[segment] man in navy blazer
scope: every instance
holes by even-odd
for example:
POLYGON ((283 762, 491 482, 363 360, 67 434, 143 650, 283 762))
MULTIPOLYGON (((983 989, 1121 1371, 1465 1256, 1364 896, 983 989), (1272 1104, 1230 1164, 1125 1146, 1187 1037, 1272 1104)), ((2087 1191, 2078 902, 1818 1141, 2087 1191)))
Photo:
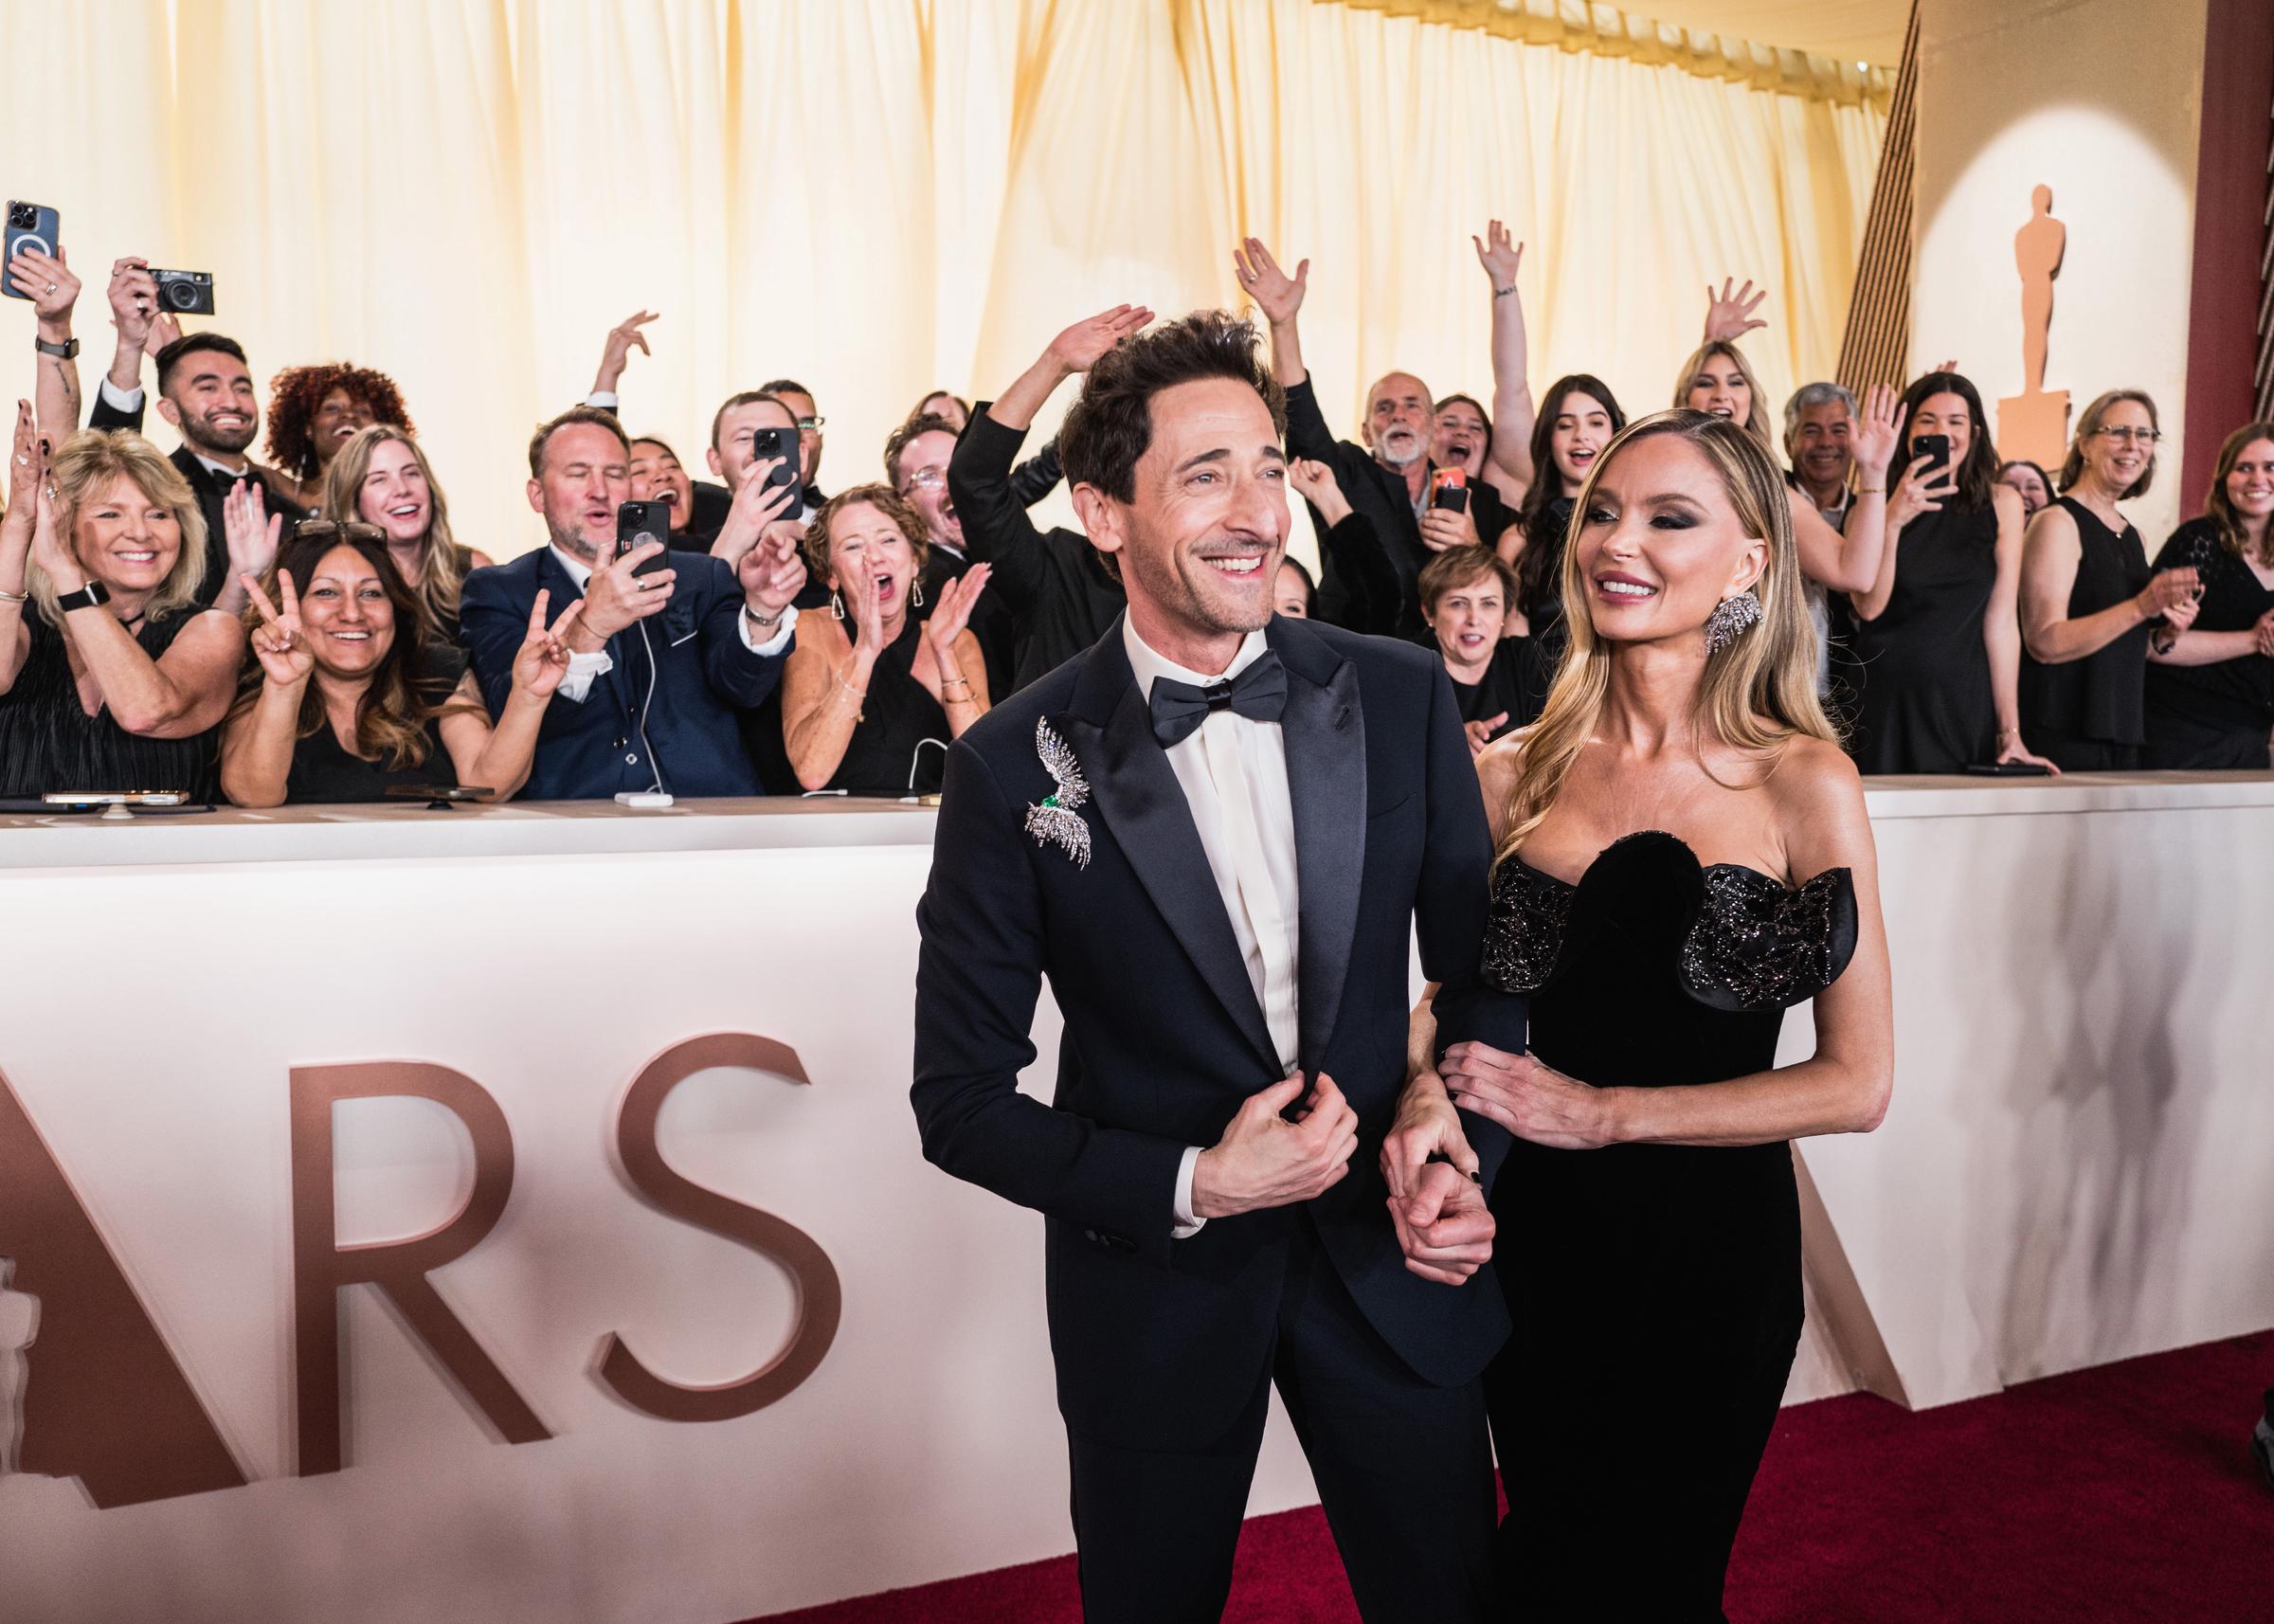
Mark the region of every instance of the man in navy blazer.
POLYGON ((755 796, 764 792, 739 732, 736 713, 759 706, 774 690, 794 638, 794 599, 805 576, 793 541, 786 536, 755 544, 732 567, 712 555, 672 553, 672 568, 639 575, 638 567, 665 550, 660 536, 616 559, 617 508, 629 497, 629 443, 612 414, 580 406, 541 425, 531 441, 529 500, 546 520, 550 545, 502 565, 470 571, 461 593, 461 632, 487 705, 497 715, 511 689, 511 667, 538 591, 549 591, 551 618, 580 596, 587 605, 568 635, 570 669, 546 715, 523 799, 596 799, 659 789, 677 797, 755 796))
POLYGON ((1439 1039, 1515 1029, 1523 1008, 1477 983, 1491 851, 1481 796, 1443 665, 1417 647, 1272 615, 1272 586, 1288 531, 1283 402, 1245 323, 1207 312, 1118 345, 1097 361, 1059 437, 1084 529, 1127 586, 1128 611, 1093 647, 999 705, 949 749, 931 875, 920 906, 913 1105, 929 1161, 1044 1216, 1048 1317, 1071 1464, 1084 1614, 1092 1624, 1200 1624, 1219 1618, 1272 1388, 1278 1387, 1305 1447, 1363 1618, 1447 1623, 1487 1617, 1494 1493, 1478 1377, 1507 1333, 1483 1195, 1508 1146, 1505 1132, 1453 1110, 1427 1066, 1409 1064, 1409 942, 1439 983, 1439 1039), (1417 1209, 1395 1208, 1381 1155, 1393 1131, 1413 1150, 1448 1157, 1422 1174, 1470 1225, 1471 1245, 1416 1239, 1417 1209), (1046 1105, 1017 1088, 1044 977, 1065 1019, 1055 1097, 1046 1105))

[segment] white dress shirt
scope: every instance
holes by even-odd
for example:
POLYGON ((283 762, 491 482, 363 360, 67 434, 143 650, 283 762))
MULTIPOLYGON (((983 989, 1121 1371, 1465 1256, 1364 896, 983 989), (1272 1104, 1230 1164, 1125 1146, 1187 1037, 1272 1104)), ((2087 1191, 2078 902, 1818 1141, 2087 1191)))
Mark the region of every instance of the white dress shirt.
MULTIPOLYGON (((612 669, 613 659, 605 648, 597 652, 570 652, 568 671, 558 688, 560 695, 581 705, 585 700, 596 677, 612 669)), ((737 627, 745 646, 760 656, 773 656, 785 652, 793 634, 798 611, 791 605, 784 609, 782 622, 772 637, 763 645, 754 641, 752 625, 747 613, 737 615, 737 627)), ((592 567, 554 544, 550 550, 557 564, 576 584, 581 591, 587 589, 592 567)), ((566 605, 551 605, 554 619, 566 605)))
MULTIPOLYGON (((1297 1055, 1298 888, 1292 809, 1281 724, 1254 720, 1227 709, 1211 713, 1197 730, 1164 752, 1183 793, 1282 1069, 1292 1072, 1297 1055)), ((1264 631, 1252 632, 1223 674, 1212 677, 1178 666, 1146 645, 1125 614, 1122 634, 1140 693, 1148 702, 1154 681, 1164 677, 1203 688, 1237 677, 1268 649, 1264 631)), ((1202 1222, 1192 1211, 1192 1182, 1200 1147, 1188 1147, 1181 1162, 1174 1200, 1175 1236, 1180 1239, 1197 1232, 1202 1222)))

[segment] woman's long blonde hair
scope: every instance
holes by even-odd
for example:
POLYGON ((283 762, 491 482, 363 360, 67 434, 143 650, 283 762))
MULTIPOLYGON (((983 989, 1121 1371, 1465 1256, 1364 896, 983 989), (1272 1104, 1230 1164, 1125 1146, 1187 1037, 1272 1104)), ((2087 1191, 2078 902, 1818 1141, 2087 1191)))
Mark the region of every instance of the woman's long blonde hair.
POLYGON ((419 580, 411 588, 429 636, 453 641, 448 629, 457 625, 464 573, 463 552, 455 543, 448 517, 446 498, 422 448, 409 431, 382 422, 360 430, 342 446, 327 471, 321 494, 322 513, 335 520, 360 520, 359 495, 379 444, 392 441, 407 447, 423 474, 429 495, 430 514, 419 580))
MULTIPOLYGON (((172 568, 144 605, 144 617, 153 622, 172 611, 193 605, 208 565, 208 532, 197 497, 176 467, 148 441, 134 432, 87 429, 73 434, 55 454, 51 466, 57 524, 64 546, 78 558, 76 529, 80 510, 123 475, 151 501, 172 511, 181 547, 172 568)), ((63 622, 53 579, 34 563, 27 567, 27 587, 46 623, 60 628, 63 622)))
POLYGON ((1717 355, 1726 356, 1748 388, 1748 418, 1741 426, 1755 438, 1774 461, 1778 449, 1769 426, 1771 416, 1759 377, 1734 344, 1726 340, 1712 340, 1702 345, 1688 356, 1678 377, 1670 405, 1674 410, 1689 409, 1687 403, 1692 384, 1708 360, 1717 355))
POLYGON ((1609 689, 1612 644, 1595 635, 1580 562, 1580 545, 1597 485, 1629 445, 1647 437, 1676 435, 1699 453, 1718 474, 1745 535, 1767 543, 1767 558, 1754 588, 1762 609, 1759 623, 1707 659, 1692 710, 1696 731, 1741 750, 1772 755, 1796 734, 1835 742, 1837 736, 1817 696, 1817 647, 1798 568, 1788 496, 1776 460, 1756 437, 1735 423, 1698 411, 1679 408, 1640 419, 1617 435, 1593 465, 1576 504, 1572 536, 1563 556, 1561 589, 1568 641, 1540 717, 1525 736, 1497 857, 1504 858, 1545 818, 1574 764, 1597 729, 1609 689))

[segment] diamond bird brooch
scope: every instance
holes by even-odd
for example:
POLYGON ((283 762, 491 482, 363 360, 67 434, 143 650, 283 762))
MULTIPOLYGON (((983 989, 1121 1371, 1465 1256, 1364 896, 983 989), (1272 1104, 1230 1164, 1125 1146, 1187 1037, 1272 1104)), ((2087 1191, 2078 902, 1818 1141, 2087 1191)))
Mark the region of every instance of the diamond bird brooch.
POLYGON ((1090 830, 1078 812, 1091 794, 1074 752, 1044 720, 1038 719, 1035 734, 1039 760, 1057 787, 1038 804, 1028 804, 1023 829, 1042 846, 1060 845, 1080 868, 1086 869, 1091 857, 1090 830))

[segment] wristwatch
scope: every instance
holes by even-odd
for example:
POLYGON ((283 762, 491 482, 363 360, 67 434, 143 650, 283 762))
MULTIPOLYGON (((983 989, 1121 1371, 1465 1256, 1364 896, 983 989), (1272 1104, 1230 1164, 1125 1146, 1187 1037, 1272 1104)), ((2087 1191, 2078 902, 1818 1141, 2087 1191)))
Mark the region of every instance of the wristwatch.
POLYGON ((111 592, 100 580, 90 580, 83 587, 76 591, 59 594, 56 601, 60 609, 65 613, 84 608, 97 608, 107 604, 111 599, 111 592))
POLYGON ((78 357, 81 346, 80 340, 75 336, 60 344, 53 343, 35 337, 35 351, 40 353, 68 360, 78 357))

